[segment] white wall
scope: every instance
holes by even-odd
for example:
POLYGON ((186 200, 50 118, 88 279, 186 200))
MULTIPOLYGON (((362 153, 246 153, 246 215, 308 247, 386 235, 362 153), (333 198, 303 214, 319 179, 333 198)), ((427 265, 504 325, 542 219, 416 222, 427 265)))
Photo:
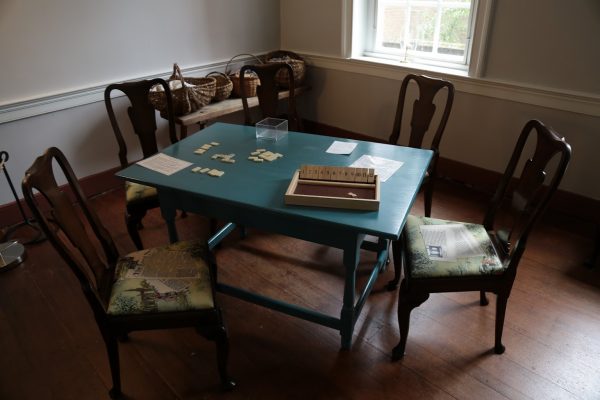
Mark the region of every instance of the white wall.
MULTIPOLYGON (((600 54, 597 50, 597 41, 600 36, 600 3, 591 0, 561 1, 529 0, 525 2, 514 0, 497 1, 489 41, 486 74, 482 79, 458 85, 454 106, 441 147, 441 156, 494 171, 503 171, 521 129, 527 120, 537 118, 551 126, 566 138, 573 148, 573 159, 560 188, 593 199, 600 199, 600 172, 597 154, 600 147, 600 73, 600 54), (573 49, 560 53, 551 51, 547 43, 552 41, 564 45, 570 43, 573 49), (515 101, 505 94, 507 89, 509 93, 524 92, 535 101, 515 101), (592 107, 578 110, 579 103, 592 107), (465 85, 478 90, 461 90, 465 85), (496 86, 496 80, 509 83, 496 86)), ((320 21, 323 14, 339 20, 328 22, 333 26, 341 25, 344 12, 339 0, 329 0, 301 9, 294 0, 281 0, 282 21, 294 17, 295 24, 282 24, 282 47, 304 53, 313 64, 308 78, 313 89, 303 100, 304 117, 347 130, 386 139, 391 133, 401 79, 410 71, 399 66, 393 70, 363 65, 356 62, 340 60, 339 51, 343 45, 323 47, 323 43, 329 43, 328 27, 311 21, 320 21), (311 34, 303 36, 298 27, 311 25, 311 34)))
POLYGON ((0 105, 154 74, 164 72, 175 61, 183 68, 229 59, 232 55, 244 52, 272 50, 279 42, 279 2, 275 0, 179 0, 175 1, 159 0, 96 1, 58 0, 43 2, 32 0, 2 0, 0 4, 0 65, 2 89, 0 93, 0 105))
MULTIPOLYGON (((173 62, 178 62, 182 68, 215 69, 223 70, 228 59, 239 53, 261 53, 279 48, 279 0, 161 0, 95 1, 57 0, 50 2, 27 0, 1 0, 0 8, 0 112, 16 105, 25 109, 36 104, 36 99, 49 104, 66 103, 59 98, 46 96, 97 87, 122 80, 169 73, 173 62)), ((93 103, 0 124, 0 150, 8 150, 10 157, 7 167, 20 195, 20 180, 33 161, 46 147, 57 146, 65 153, 79 178, 118 167, 117 146, 106 113, 100 90, 93 103)), ((14 201, 5 179, 0 177, 0 206, 14 201)), ((132 131, 126 131, 127 139, 133 149, 133 156, 141 154, 132 131)), ((117 99, 119 119, 126 121, 124 98, 117 99)), ((162 134, 166 135, 165 124, 160 121, 162 134)))
POLYGON ((600 2, 596 0, 529 0, 525 1, 513 0, 501 0, 495 2, 494 25, 489 41, 486 76, 490 78, 537 84, 549 87, 600 94, 600 52, 598 48, 598 39, 600 35, 600 2))
POLYGON ((339 56, 343 56, 342 11, 345 0, 281 0, 281 38, 282 48, 295 50, 301 53, 321 54, 339 56))

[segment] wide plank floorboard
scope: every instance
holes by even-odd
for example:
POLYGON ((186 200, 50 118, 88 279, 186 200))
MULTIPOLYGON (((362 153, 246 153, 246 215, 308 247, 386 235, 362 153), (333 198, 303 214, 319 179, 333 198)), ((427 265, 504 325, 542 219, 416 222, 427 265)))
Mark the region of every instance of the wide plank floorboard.
MULTIPOLYGON (((546 218, 530 238, 508 305, 504 333, 505 355, 493 355, 495 296, 491 294, 488 307, 479 306, 477 293, 435 294, 412 313, 405 359, 392 364, 390 355, 399 338, 396 312, 397 292, 385 291, 385 285, 393 275, 393 264, 380 276, 357 322, 351 351, 340 351, 339 332, 218 293, 228 329, 231 348, 229 370, 239 384, 233 392, 223 393, 219 388, 215 346, 191 329, 135 332, 120 347, 123 390, 128 399, 566 399, 600 399, 600 268, 588 269, 583 264, 592 247, 593 225, 570 218, 567 213, 546 218)), ((106 399, 111 382, 105 347, 76 279, 48 242, 27 246, 28 258, 23 264, 0 275, 0 399, 106 399)), ((216 252, 219 269, 219 280, 338 317, 342 302, 343 278, 342 251, 249 228, 246 239, 233 233, 216 252)), ((433 217, 480 223, 489 197, 452 182, 439 182, 434 196, 433 217)), ((92 202, 123 253, 135 250, 124 226, 123 190, 115 190, 96 197, 92 202)), ((145 216, 142 238, 147 247, 167 243, 166 230, 158 209, 145 216)), ((208 229, 208 220, 195 214, 176 218, 181 239, 196 238, 208 229)), ((363 251, 357 281, 359 287, 365 284, 374 255, 363 251)), ((420 195, 413 211, 421 216, 423 207, 420 195)))

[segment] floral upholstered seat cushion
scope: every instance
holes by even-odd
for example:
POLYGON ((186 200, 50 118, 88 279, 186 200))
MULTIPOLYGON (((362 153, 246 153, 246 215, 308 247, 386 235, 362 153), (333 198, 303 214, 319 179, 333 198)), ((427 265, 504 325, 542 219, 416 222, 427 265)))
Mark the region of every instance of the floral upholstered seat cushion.
POLYGON ((134 252, 120 258, 117 264, 114 283, 108 306, 108 315, 125 315, 162 312, 170 312, 206 309, 214 307, 209 267, 206 260, 208 251, 205 243, 198 241, 188 241, 134 252))
POLYGON ((156 188, 139 184, 137 183, 127 181, 125 182, 126 200, 126 204, 132 204, 139 201, 142 201, 150 197, 157 196, 157 192, 156 188))
POLYGON ((409 215, 404 230, 406 245, 406 259, 411 277, 416 278, 437 278, 457 276, 476 276, 500 274, 504 272, 505 268, 498 256, 488 235, 483 225, 450 221, 438 219, 409 215), (421 231, 421 225, 439 225, 442 224, 461 224, 466 228, 480 247, 482 255, 478 256, 458 258, 452 261, 441 261, 429 257, 421 231))

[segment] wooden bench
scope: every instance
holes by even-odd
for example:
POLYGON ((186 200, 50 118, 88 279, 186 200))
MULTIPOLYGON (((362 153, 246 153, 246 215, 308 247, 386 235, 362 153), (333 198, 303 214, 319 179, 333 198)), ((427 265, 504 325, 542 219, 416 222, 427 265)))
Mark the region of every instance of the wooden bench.
MULTIPOLYGON (((201 108, 200 110, 175 118, 176 123, 180 126, 180 138, 186 138, 188 131, 188 127, 192 125, 199 125, 199 129, 203 129, 208 122, 217 118, 243 110, 243 107, 241 98, 232 98, 210 104, 201 108)), ((258 106, 258 97, 248 97, 248 106, 251 108, 258 106)), ((284 99, 289 97, 289 90, 279 92, 279 100, 284 99)), ((303 86, 295 89, 295 96, 302 94, 308 89, 303 86)))

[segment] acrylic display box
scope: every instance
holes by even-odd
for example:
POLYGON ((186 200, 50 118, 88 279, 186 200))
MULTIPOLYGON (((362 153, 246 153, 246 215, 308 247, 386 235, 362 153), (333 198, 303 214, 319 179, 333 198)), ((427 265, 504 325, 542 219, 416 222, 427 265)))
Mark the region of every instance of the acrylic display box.
POLYGON ((287 134, 288 130, 288 121, 284 119, 272 118, 265 118, 256 124, 256 138, 259 139, 276 141, 283 137, 287 134))

